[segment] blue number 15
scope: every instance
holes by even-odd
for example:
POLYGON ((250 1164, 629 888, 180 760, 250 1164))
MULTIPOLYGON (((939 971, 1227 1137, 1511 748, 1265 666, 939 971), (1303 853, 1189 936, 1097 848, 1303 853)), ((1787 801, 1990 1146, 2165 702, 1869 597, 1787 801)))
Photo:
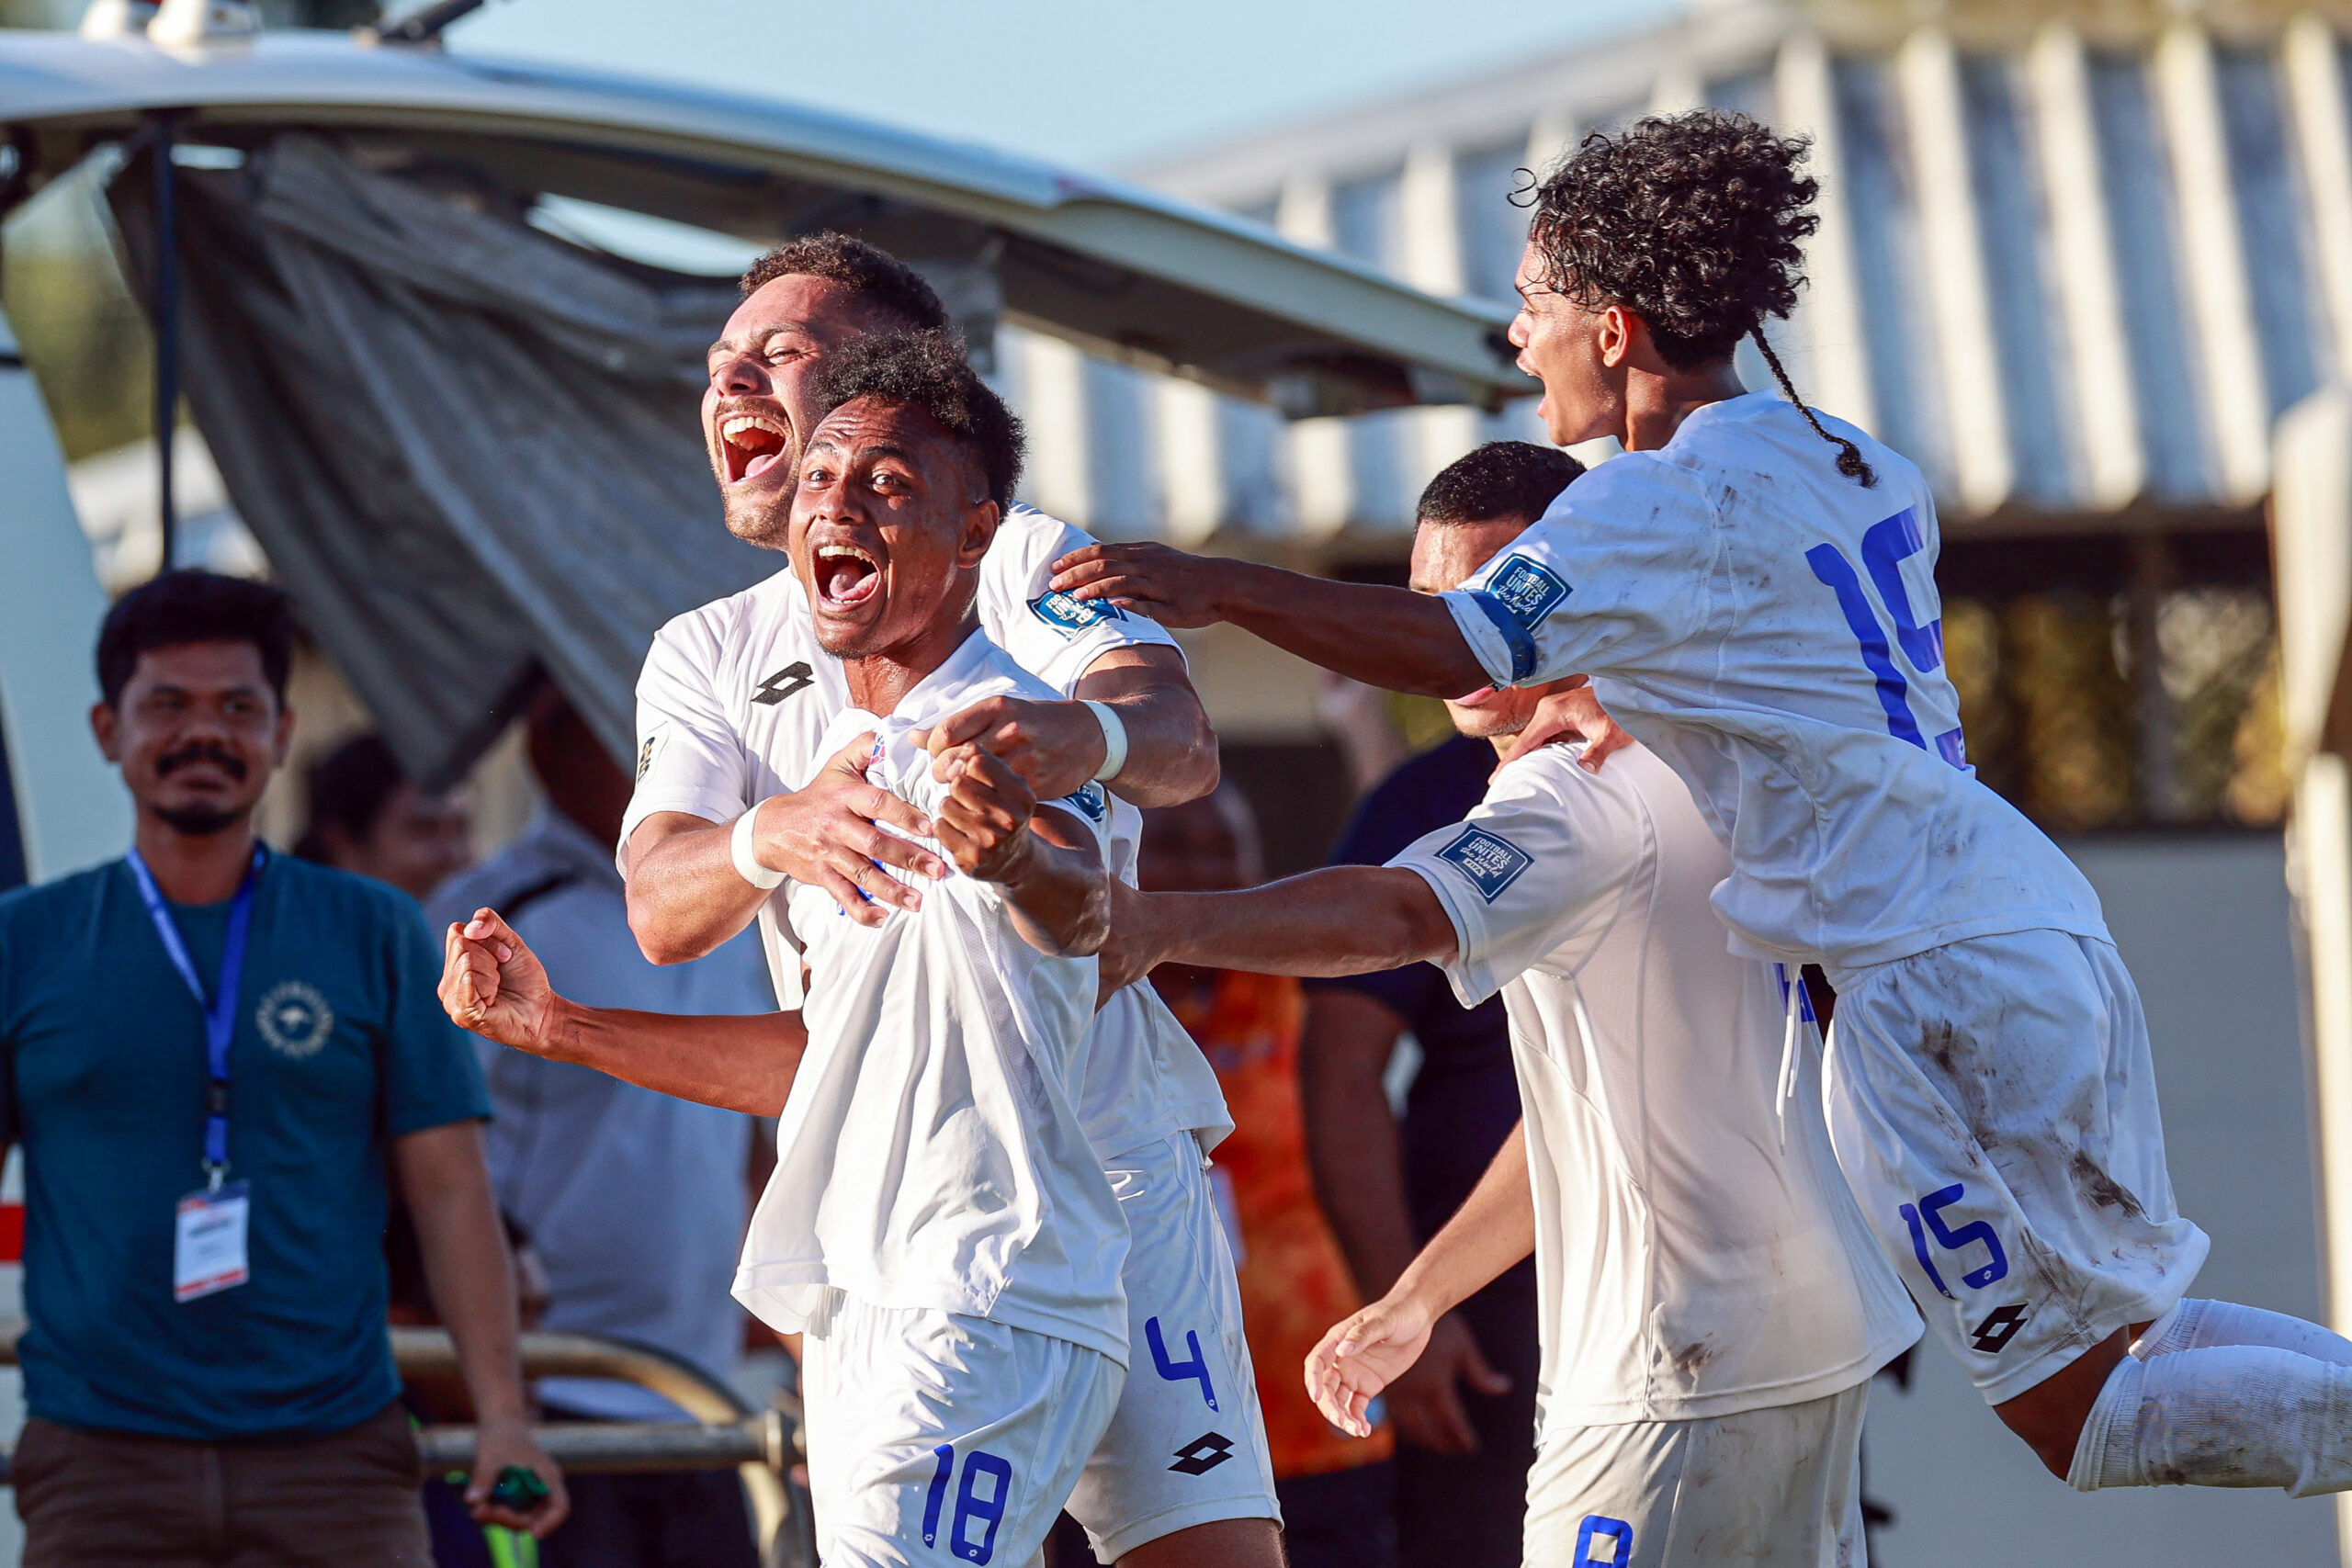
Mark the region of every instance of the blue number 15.
MULTIPOLYGON (((1890 734, 1925 750, 1929 748, 1909 708, 1907 682, 1894 660, 1891 646, 1854 567, 1835 545, 1824 542, 1805 553, 1815 578, 1835 592, 1847 622, 1858 640, 1863 662, 1872 676, 1890 734)), ((1940 617, 1918 623, 1898 569, 1901 561, 1925 547, 1915 513, 1909 508, 1867 529, 1861 546, 1864 565, 1894 622, 1894 640, 1916 669, 1924 673, 1940 667, 1943 658, 1940 617)), ((1954 767, 1965 766, 1963 733, 1958 727, 1934 737, 1933 749, 1954 767)))

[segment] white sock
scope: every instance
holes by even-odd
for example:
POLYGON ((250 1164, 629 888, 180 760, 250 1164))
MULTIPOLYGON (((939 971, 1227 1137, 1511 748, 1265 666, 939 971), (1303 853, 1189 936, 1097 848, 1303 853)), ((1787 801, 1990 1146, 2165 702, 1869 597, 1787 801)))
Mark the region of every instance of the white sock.
POLYGON ((2145 1360, 2127 1355, 2112 1372, 2086 1419, 2067 1480, 2085 1492, 2111 1487, 2186 1484, 2222 1487, 2279 1487, 2298 1497, 2352 1489, 2352 1369, 2271 1346, 2221 1345, 2164 1352, 2145 1360))
POLYGON ((2352 1341, 2323 1326, 2282 1314, 2231 1303, 2185 1298, 2154 1323, 2131 1348, 2132 1354, 2143 1361, 2157 1356, 2218 1346, 2266 1346, 2289 1350, 2338 1366, 2352 1366, 2352 1341))

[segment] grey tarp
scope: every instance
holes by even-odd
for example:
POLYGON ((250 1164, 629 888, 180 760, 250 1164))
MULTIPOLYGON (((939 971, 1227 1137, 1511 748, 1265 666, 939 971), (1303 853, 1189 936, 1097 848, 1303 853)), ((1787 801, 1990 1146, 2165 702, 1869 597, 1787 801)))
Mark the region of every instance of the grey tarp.
MULTIPOLYGON (((728 536, 701 442, 696 407, 705 354, 734 302, 732 287, 599 256, 530 229, 502 194, 424 169, 378 173, 316 135, 285 134, 229 170, 178 169, 185 389, 234 503, 302 608, 304 623, 356 688, 412 773, 434 782, 454 777, 496 736, 537 667, 553 675, 617 758, 631 751, 633 682, 652 634, 666 618, 778 570, 782 560, 728 536)), ((110 199, 136 274, 152 277, 153 161, 140 157, 116 179, 110 199)))

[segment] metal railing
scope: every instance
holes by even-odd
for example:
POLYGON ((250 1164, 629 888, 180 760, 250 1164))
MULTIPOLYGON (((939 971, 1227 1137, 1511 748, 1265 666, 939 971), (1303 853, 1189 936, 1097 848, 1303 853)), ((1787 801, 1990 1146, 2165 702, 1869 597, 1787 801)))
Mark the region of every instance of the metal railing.
MULTIPOLYGON (((806 1456, 797 1399, 779 1391, 769 1409, 754 1409, 727 1386, 665 1351, 602 1337, 571 1333, 526 1333, 520 1337, 521 1367, 526 1377, 595 1377, 626 1381, 662 1395, 693 1416, 693 1423, 578 1422, 538 1425, 532 1433, 548 1456, 570 1473, 737 1469, 751 1506, 762 1560, 770 1568, 815 1568, 814 1537, 806 1490, 793 1483, 790 1471, 806 1456)), ((446 1329, 396 1325, 389 1331, 396 1364, 402 1377, 458 1377, 459 1361, 446 1329)), ((429 1477, 471 1466, 475 1433, 469 1425, 432 1425, 417 1432, 422 1473, 429 1477)), ((0 1365, 14 1365, 24 1320, 0 1317, 0 1365)), ((6 1483, 12 1450, 0 1449, 0 1485, 6 1483)))

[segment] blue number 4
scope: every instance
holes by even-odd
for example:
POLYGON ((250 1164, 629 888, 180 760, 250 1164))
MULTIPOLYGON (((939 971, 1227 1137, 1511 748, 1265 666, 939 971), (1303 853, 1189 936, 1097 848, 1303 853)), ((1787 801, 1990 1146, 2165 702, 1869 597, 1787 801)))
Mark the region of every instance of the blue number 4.
POLYGON ((1973 1290, 1981 1290, 2006 1277, 2008 1270, 2005 1253, 1996 1230, 1982 1219, 1953 1228, 1946 1224, 1940 1212, 1964 1196, 1964 1185, 1957 1183, 1921 1197, 1917 1205, 1903 1203, 1897 1208, 1908 1229, 1917 1259, 1939 1294, 1956 1300, 1930 1258, 1928 1243, 1930 1233, 1939 1248, 1957 1253, 1972 1244, 1982 1243, 1988 1253, 1988 1262, 1962 1275, 1962 1283, 1973 1290))
MULTIPOLYGON (((989 1562, 999 1528, 1009 1505, 1012 1467, 1001 1458, 978 1450, 967 1453, 949 1532, 950 1550, 955 1556, 978 1566, 989 1562), (967 1528, 975 1519, 986 1525, 984 1532, 977 1542, 967 1539, 967 1528), (984 1476, 991 1483, 988 1496, 979 1495, 978 1482, 984 1476)), ((949 1483, 956 1465, 953 1444, 943 1444, 933 1450, 937 1464, 926 1495, 922 1529, 923 1544, 933 1547, 949 1483)))
MULTIPOLYGON (((1805 558, 1816 579, 1835 592, 1847 623, 1858 640, 1863 662, 1872 676, 1890 734, 1924 750, 1929 748, 1910 710, 1907 682, 1894 660, 1891 646, 1851 562, 1833 544, 1824 543, 1808 551, 1805 558)), ((1923 673, 1940 668, 1943 659, 1940 617, 1918 623, 1899 570, 1900 562, 1925 547, 1915 513, 1908 509, 1871 526, 1861 540, 1864 564, 1895 623, 1894 640, 1915 668, 1923 673)), ((1962 730, 1957 727, 1934 738, 1933 749, 1955 768, 1966 765, 1962 730)))
POLYGON ((1211 1376, 1195 1331, 1187 1329, 1184 1335, 1191 1359, 1180 1362, 1170 1361, 1158 1316, 1147 1319, 1146 1337, 1158 1373, 1166 1381, 1198 1380, 1207 1407, 1214 1412, 1219 1409, 1211 1376))

